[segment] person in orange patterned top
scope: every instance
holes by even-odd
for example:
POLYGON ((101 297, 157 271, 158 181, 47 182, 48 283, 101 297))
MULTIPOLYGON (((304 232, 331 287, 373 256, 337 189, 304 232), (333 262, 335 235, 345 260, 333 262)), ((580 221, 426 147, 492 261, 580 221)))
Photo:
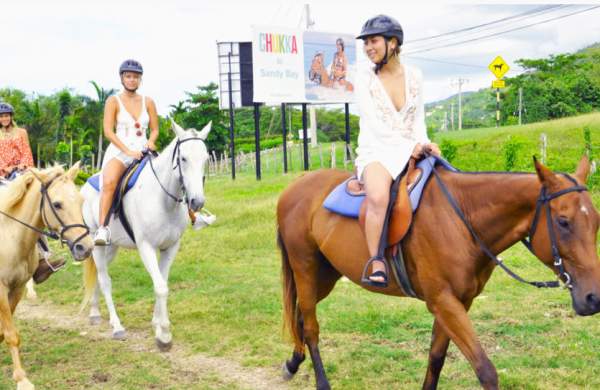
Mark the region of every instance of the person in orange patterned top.
POLYGON ((0 103, 0 177, 7 177, 16 170, 23 170, 33 166, 33 159, 28 137, 26 130, 16 126, 14 119, 14 111, 12 106, 7 103, 0 103))
MULTIPOLYGON (((14 178, 13 174, 34 166, 33 159, 28 137, 26 129, 17 127, 14 118, 14 110, 11 104, 0 102, 0 179, 5 178, 10 179, 14 178)), ((40 258, 39 264, 33 276, 33 280, 39 284, 46 280, 49 276, 66 264, 64 259, 59 259, 55 261, 50 261, 51 253, 48 246, 47 240, 42 236, 39 241, 38 247, 40 258)))

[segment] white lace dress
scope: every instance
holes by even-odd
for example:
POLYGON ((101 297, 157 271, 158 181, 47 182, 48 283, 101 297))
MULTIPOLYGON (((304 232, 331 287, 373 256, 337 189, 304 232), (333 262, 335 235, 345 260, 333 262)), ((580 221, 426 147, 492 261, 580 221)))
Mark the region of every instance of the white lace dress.
POLYGON ((426 130, 422 89, 422 74, 420 70, 403 64, 405 76, 405 91, 406 101, 400 112, 396 110, 382 83, 372 69, 364 69, 358 72, 356 79, 356 95, 360 113, 360 128, 358 140, 357 157, 355 161, 358 177, 362 179, 362 174, 366 166, 373 162, 379 162, 385 167, 393 178, 397 177, 402 171, 408 162, 413 150, 417 143, 430 143, 426 130))

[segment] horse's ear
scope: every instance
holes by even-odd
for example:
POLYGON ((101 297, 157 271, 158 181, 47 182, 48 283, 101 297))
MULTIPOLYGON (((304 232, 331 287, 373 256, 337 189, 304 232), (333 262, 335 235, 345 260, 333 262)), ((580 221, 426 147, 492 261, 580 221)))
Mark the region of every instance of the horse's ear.
POLYGON ((74 181, 78 174, 80 170, 81 161, 77 161, 66 173, 66 175, 70 180, 74 181))
POLYGON ((546 167, 538 161, 535 155, 533 158, 536 171, 539 179, 541 183, 549 189, 559 188, 560 182, 558 178, 550 169, 546 167))
POLYGON ((590 172, 590 163, 589 159, 587 155, 584 155, 581 159, 574 175, 578 179, 580 183, 585 184, 587 180, 588 176, 590 172))
POLYGON ((171 128, 178 138, 180 138, 184 136, 185 130, 178 125, 174 120, 173 118, 170 118, 171 122, 171 128))
POLYGON ((198 136, 201 140, 205 141, 207 138, 209 133, 210 133, 212 126, 212 121, 210 121, 199 133, 198 131, 198 136))

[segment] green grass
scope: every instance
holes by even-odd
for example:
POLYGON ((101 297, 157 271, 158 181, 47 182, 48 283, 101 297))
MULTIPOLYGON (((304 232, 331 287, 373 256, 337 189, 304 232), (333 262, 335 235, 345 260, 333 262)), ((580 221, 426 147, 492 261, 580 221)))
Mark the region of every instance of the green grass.
MULTIPOLYGON (((291 355, 292 347, 281 331, 280 262, 275 240, 275 207, 279 193, 300 173, 270 176, 258 183, 250 172, 240 174, 234 182, 224 176, 210 178, 207 182, 207 207, 219 217, 216 224, 199 232, 187 230, 171 273, 169 306, 175 343, 186 345, 192 351, 228 358, 248 367, 264 367, 279 375, 280 364, 291 355)), ((541 290, 519 284, 500 271, 496 271, 470 313, 481 341, 499 373, 501 386, 510 389, 600 388, 600 324, 596 317, 576 318, 570 306, 570 298, 565 290, 541 290)), ((321 353, 333 388, 355 389, 374 388, 419 388, 426 369, 432 318, 421 301, 372 294, 349 282, 339 282, 335 290, 318 308, 321 331, 321 353)), ((40 389, 53 388, 77 389, 91 387, 118 389, 157 388, 222 388, 215 376, 192 373, 181 377, 158 353, 132 352, 125 344, 108 340, 90 340, 76 332, 56 331, 51 325, 19 321, 18 325, 23 337, 24 363, 31 379, 40 389)), ((151 282, 135 252, 122 251, 109 270, 113 278, 113 294, 123 325, 128 329, 151 333, 150 326, 154 297, 151 282)), ((467 169, 476 159, 479 169, 499 169, 497 146, 507 135, 493 129, 443 135, 461 144, 456 166, 467 169), (481 145, 476 155, 466 153, 472 140, 481 145)), ((37 289, 42 301, 74 308, 81 299, 81 267, 70 266, 37 289)), ((455 346, 451 345, 439 388, 450 389, 479 388, 473 371, 455 346)), ((574 129, 565 131, 562 148, 548 151, 549 166, 571 171, 579 158, 583 136, 574 129)), ((545 280, 553 276, 521 246, 515 246, 502 255, 516 272, 529 279, 545 280)), ((311 362, 307 361, 291 384, 291 388, 313 388, 314 384, 311 362)), ((4 374, 0 379, 0 388, 12 387, 9 355, 6 350, 2 356, 4 374)), ((533 128, 503 129, 529 139, 538 137, 533 128)), ((562 135, 553 122, 539 128, 547 132, 551 140, 562 135)), ((593 138, 598 130, 599 115, 576 119, 593 123, 593 138)), ((600 192, 593 192, 596 207, 600 206, 600 192)))

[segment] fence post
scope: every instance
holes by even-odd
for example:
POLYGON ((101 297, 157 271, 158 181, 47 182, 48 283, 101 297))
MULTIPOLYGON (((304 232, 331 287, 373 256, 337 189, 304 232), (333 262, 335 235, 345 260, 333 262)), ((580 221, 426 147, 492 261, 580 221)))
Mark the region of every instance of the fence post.
POLYGON ((541 158, 542 164, 546 164, 546 159, 547 141, 547 137, 545 133, 542 133, 540 137, 541 143, 541 158))
POLYGON ((336 147, 335 142, 333 143, 331 143, 331 168, 336 168, 337 164, 336 163, 336 147))

